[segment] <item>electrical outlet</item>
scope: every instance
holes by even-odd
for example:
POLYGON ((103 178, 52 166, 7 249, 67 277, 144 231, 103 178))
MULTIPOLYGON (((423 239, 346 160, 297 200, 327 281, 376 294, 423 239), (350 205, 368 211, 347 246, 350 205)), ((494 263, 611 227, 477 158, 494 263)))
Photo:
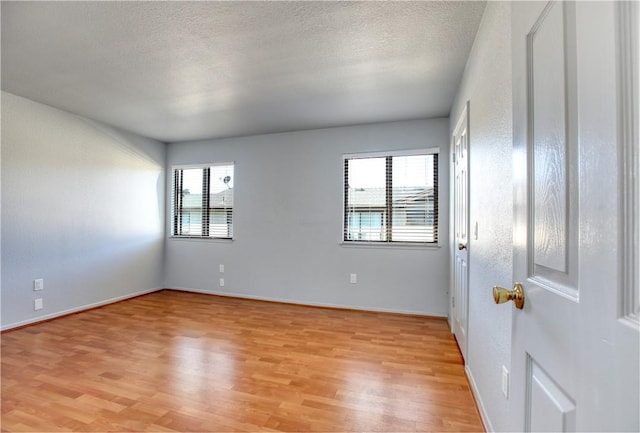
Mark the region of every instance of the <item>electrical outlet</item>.
POLYGON ((35 291, 39 291, 43 290, 44 286, 43 285, 43 279, 35 279, 33 282, 33 290, 35 291))
POLYGON ((219 285, 220 287, 224 287, 225 283, 224 278, 220 278, 219 281, 219 285))
POLYGON ((508 399, 509 383, 509 372, 505 366, 502 366, 502 391, 504 396, 508 399))
POLYGON ((224 273, 225 272, 225 268, 224 264, 220 264, 219 267, 219 271, 220 273, 224 273))
POLYGON ((350 283, 352 284, 356 284, 357 282, 357 274, 353 273, 351 273, 350 276, 350 283))
POLYGON ((43 299, 41 298, 39 298, 34 300, 34 310, 39 310, 43 309, 43 299))

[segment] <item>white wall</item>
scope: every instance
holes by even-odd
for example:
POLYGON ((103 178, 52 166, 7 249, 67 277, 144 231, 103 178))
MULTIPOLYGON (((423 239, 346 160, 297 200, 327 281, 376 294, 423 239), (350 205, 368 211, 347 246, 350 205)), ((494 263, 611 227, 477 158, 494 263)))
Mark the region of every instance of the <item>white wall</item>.
MULTIPOLYGON (((171 239, 167 241, 165 279, 166 287, 310 304, 447 316, 448 256, 445 239, 444 248, 341 247, 343 180, 342 154, 374 151, 439 147, 444 159, 440 165, 440 232, 448 234, 448 118, 388 123, 195 142, 169 144, 167 172, 172 165, 235 161, 234 212, 234 242, 171 239), (358 284, 349 284, 349 273, 358 273, 358 284), (225 274, 219 274, 218 264, 225 264, 225 274), (225 287, 219 287, 219 277, 225 277, 225 287)), ((168 180, 168 197, 172 191, 168 180)))
POLYGON ((470 221, 472 229, 478 221, 479 235, 477 240, 471 239, 469 245, 469 315, 467 371, 474 386, 485 422, 490 430, 517 430, 509 418, 508 403, 501 391, 501 366, 510 367, 511 329, 511 305, 495 305, 492 296, 492 285, 500 285, 511 289, 512 283, 512 120, 511 41, 510 4, 506 2, 488 2, 451 114, 451 133, 466 101, 470 101, 470 152, 470 221))
POLYGON ((1 242, 2 254, 2 329, 162 287, 162 271, 164 232, 164 195, 166 144, 119 131, 99 123, 4 92, 2 96, 1 242), (37 278, 44 278, 44 292, 33 292, 33 281, 37 278), (43 297, 44 309, 34 312, 33 299, 43 297))

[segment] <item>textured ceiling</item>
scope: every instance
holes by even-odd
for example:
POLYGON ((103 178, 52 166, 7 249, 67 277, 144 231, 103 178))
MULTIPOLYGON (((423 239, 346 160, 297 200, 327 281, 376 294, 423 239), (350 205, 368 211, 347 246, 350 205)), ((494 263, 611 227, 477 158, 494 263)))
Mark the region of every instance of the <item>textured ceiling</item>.
POLYGON ((448 116, 484 8, 485 2, 50 2, 1 2, 1 81, 3 90, 166 142, 267 133, 414 118, 448 116))

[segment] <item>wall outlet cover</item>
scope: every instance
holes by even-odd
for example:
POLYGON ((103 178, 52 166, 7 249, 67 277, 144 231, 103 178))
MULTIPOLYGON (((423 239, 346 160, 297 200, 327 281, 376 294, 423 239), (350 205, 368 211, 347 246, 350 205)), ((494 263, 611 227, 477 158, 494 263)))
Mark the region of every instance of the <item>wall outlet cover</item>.
POLYGON ((39 298, 34 300, 34 310, 39 310, 43 309, 43 299, 41 298, 39 298))
POLYGON ((509 372, 505 366, 502 366, 502 390, 504 397, 508 399, 509 389, 509 372))
POLYGON ((43 279, 35 279, 33 282, 33 290, 35 291, 39 291, 43 290, 44 286, 43 279))

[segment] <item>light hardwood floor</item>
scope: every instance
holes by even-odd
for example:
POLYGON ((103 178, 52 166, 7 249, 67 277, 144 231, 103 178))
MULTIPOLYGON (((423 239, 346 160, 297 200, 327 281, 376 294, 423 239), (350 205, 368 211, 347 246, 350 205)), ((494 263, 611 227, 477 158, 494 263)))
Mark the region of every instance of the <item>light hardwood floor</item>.
POLYGON ((5 333, 1 337, 1 426, 3 431, 441 431, 482 431, 482 425, 464 373, 460 354, 444 319, 334 310, 246 300, 165 290, 116 304, 5 333))

